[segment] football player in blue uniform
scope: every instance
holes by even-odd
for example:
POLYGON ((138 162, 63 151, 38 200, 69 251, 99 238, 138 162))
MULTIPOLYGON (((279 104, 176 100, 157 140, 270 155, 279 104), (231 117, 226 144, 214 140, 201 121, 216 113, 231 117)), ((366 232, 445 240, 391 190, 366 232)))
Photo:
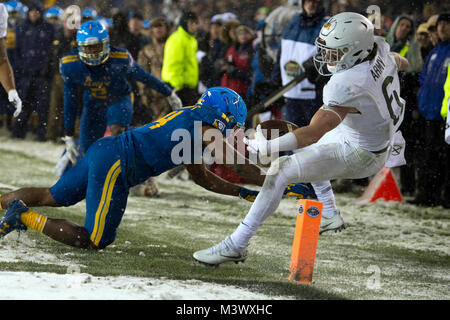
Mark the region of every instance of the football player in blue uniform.
MULTIPOLYGON (((14 230, 26 230, 27 227, 40 232, 60 242, 76 247, 97 249, 104 248, 113 242, 126 207, 130 187, 137 185, 152 176, 156 176, 179 165, 184 165, 193 178, 194 182, 208 190, 222 194, 237 196, 253 202, 258 192, 227 182, 206 169, 202 155, 214 136, 215 142, 224 141, 223 135, 244 124, 247 112, 245 104, 240 96, 232 90, 224 87, 209 88, 195 106, 181 108, 156 121, 135 129, 127 131, 117 136, 105 137, 93 143, 82 160, 75 166, 70 169, 50 188, 23 188, 4 195, 0 199, 0 207, 7 208, 5 215, 0 221, 0 238, 14 230), (50 218, 29 210, 27 206, 71 206, 86 198, 86 215, 84 227, 66 220, 50 218)), ((284 194, 305 197, 309 192, 308 187, 298 184, 287 187, 284 194)), ((259 168, 251 164, 243 164, 256 174, 260 174, 259 168)))
POLYGON ((125 131, 132 121, 132 98, 131 87, 127 79, 133 79, 142 83, 166 96, 170 105, 174 109, 183 107, 181 101, 172 89, 163 82, 143 69, 131 56, 127 50, 110 46, 108 31, 99 21, 89 21, 82 24, 77 33, 77 41, 78 49, 69 52, 62 57, 60 63, 60 69, 64 82, 64 125, 67 156, 72 164, 76 163, 78 154, 84 155, 91 144, 103 136, 108 124, 113 136, 125 131), (74 140, 75 124, 77 115, 78 93, 81 86, 83 93, 83 108, 81 116, 79 132, 80 144, 79 151, 74 140))

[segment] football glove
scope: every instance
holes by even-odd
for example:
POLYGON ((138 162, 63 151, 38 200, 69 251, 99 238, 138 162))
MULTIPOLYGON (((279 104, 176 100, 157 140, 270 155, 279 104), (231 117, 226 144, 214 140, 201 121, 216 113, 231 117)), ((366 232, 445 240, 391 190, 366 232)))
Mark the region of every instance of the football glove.
POLYGON ((259 153, 259 154, 264 156, 268 156, 269 148, 268 140, 265 137, 262 132, 261 125, 258 125, 256 129, 256 133, 255 134, 254 139, 249 139, 245 137, 244 138, 244 143, 248 146, 248 150, 253 153, 259 153))
POLYGON ((22 109, 22 102, 16 90, 15 89, 8 91, 8 101, 14 105, 16 109, 13 115, 15 117, 16 117, 21 113, 22 109))
POLYGON ((291 184, 286 187, 283 193, 284 196, 289 197, 296 197, 297 199, 301 199, 305 198, 310 195, 310 190, 308 186, 300 183, 295 183, 297 184, 291 184))
POLYGON ((181 99, 176 94, 176 90, 174 89, 171 94, 171 95, 166 97, 167 100, 172 110, 176 110, 182 108, 183 106, 181 99))
POLYGON ((68 155, 68 157, 71 163, 74 165, 76 164, 77 157, 79 156, 78 148, 72 136, 65 136, 65 137, 61 139, 65 142, 66 147, 66 151, 68 155))
POLYGON ((239 197, 250 202, 254 202, 259 192, 260 191, 257 191, 251 190, 240 186, 239 197))

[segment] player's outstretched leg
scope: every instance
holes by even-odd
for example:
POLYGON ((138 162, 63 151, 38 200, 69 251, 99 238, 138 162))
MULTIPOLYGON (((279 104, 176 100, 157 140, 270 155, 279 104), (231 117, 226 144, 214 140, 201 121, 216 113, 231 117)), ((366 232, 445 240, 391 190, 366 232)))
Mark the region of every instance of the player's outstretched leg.
POLYGON ((0 239, 15 230, 24 231, 28 228, 40 232, 57 241, 77 248, 96 249, 96 246, 91 242, 89 233, 85 228, 66 220, 60 219, 52 219, 41 215, 29 209, 22 200, 14 200, 9 203, 6 213, 0 221, 0 239))
POLYGON ((225 262, 234 262, 236 263, 245 261, 247 257, 247 249, 238 249, 232 242, 231 238, 227 236, 227 238, 218 244, 210 248, 203 250, 195 252, 192 256, 199 262, 207 265, 216 266, 225 262))

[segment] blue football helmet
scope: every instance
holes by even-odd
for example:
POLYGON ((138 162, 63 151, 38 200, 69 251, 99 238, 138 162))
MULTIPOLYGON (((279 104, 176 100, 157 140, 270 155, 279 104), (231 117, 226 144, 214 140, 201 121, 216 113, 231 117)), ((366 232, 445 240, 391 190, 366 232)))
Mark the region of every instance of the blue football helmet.
POLYGON ((59 7, 58 6, 54 6, 50 8, 45 12, 44 17, 47 20, 57 20, 62 21, 63 15, 64 15, 64 11, 59 7))
POLYGON ((89 19, 94 20, 98 18, 98 16, 97 11, 91 8, 85 8, 81 13, 81 14, 82 19, 89 19))
POLYGON ((28 10, 27 11, 28 8, 20 2, 18 1, 9 1, 4 4, 6 9, 8 13, 9 22, 13 24, 14 25, 17 21, 18 20, 22 20, 26 18, 26 14, 28 10))
POLYGON ((82 24, 79 29, 77 33, 77 39, 78 51, 81 61, 88 65, 94 66, 99 65, 103 63, 109 58, 110 48, 109 37, 107 28, 98 21, 94 20, 92 21, 88 21, 82 24))
POLYGON ((17 1, 9 1, 4 4, 8 12, 9 13, 13 12, 17 12, 21 11, 21 6, 23 6, 23 4, 21 2, 17 1))
POLYGON ((228 117, 230 121, 232 126, 244 127, 245 122, 247 115, 247 109, 246 105, 241 96, 234 91, 228 88, 224 87, 214 87, 207 89, 205 93, 201 96, 196 105, 207 105, 219 110, 223 113, 228 117))

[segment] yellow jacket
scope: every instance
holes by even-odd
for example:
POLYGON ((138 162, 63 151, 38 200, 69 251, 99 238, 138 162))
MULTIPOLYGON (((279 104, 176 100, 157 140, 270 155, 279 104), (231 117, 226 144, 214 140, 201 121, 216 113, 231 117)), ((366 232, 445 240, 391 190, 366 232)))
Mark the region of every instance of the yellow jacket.
POLYGON ((446 81, 444 85, 444 91, 445 95, 442 104, 441 111, 441 115, 444 119, 447 117, 449 98, 450 100, 450 65, 449 63, 446 81))
POLYGON ((196 38, 181 27, 180 25, 177 30, 167 38, 164 50, 163 64, 161 74, 162 81, 170 83, 171 86, 179 90, 183 89, 183 87, 194 88, 198 85, 199 73, 198 63, 196 55, 198 44, 196 38))

